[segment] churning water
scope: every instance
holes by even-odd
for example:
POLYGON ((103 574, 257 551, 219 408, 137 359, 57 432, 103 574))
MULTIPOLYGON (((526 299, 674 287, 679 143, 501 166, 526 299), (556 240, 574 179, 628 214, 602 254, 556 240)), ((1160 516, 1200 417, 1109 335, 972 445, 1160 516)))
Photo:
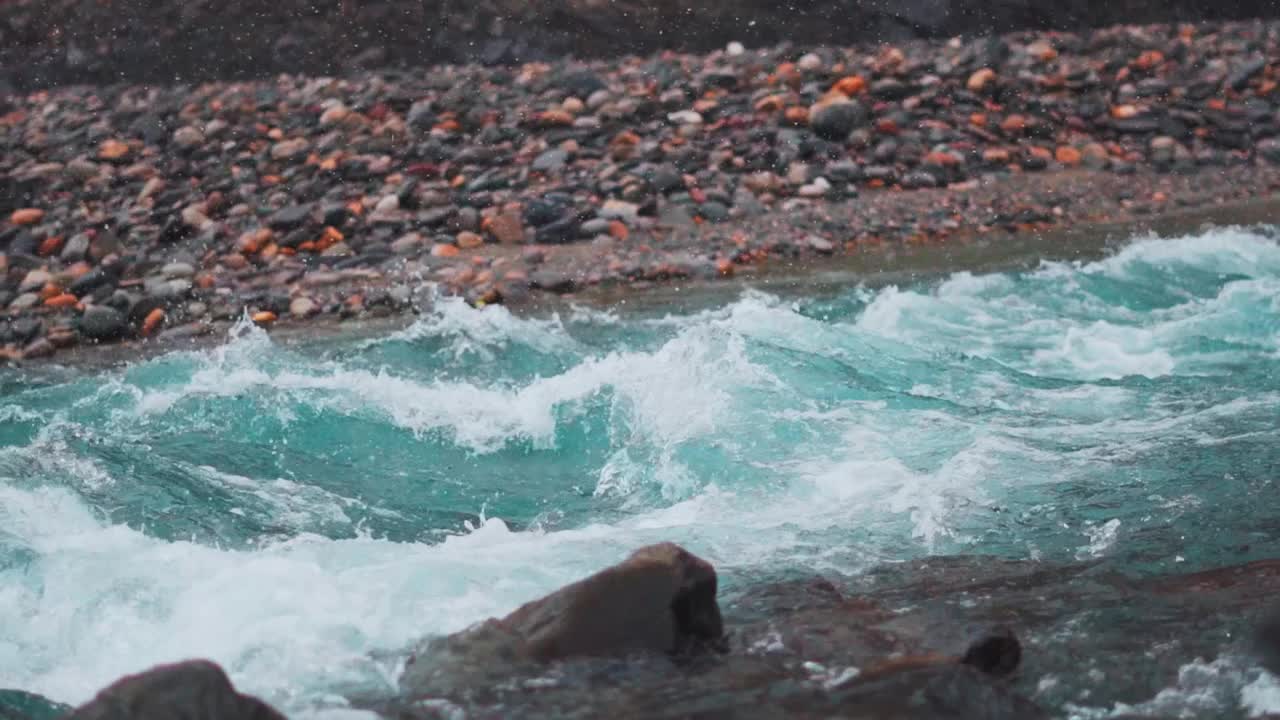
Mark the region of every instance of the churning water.
MULTIPOLYGON (((1224 230, 1200 236, 1137 241, 1106 260, 1084 264, 1049 263, 1025 273, 951 276, 930 282, 796 301, 752 291, 692 312, 571 310, 535 318, 443 300, 406 330, 380 338, 285 347, 248 325, 214 349, 175 353, 113 371, 0 370, 0 684, 78 703, 123 673, 199 655, 223 663, 238 686, 300 717, 333 712, 347 691, 395 684, 394 651, 426 634, 457 630, 616 561, 642 543, 674 539, 715 563, 730 588, 797 567, 836 576, 918 556, 959 552, 1050 560, 1096 558, 1135 575, 1203 568, 1280 555, 1280 244, 1260 231, 1224 230)), ((1258 670, 1238 673, 1222 701, 1244 712, 1280 711, 1280 685, 1258 670)))

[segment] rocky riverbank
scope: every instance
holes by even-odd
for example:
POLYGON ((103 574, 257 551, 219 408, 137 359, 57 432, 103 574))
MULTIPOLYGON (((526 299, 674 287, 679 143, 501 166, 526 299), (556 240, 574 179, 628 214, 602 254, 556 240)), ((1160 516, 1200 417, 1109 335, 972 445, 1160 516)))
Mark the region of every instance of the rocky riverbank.
MULTIPOLYGON (((619 564, 525 605, 507 616, 407 649, 394 691, 346 700, 385 718, 501 717, 714 717, 1041 718, 1079 703, 1103 709, 1124 703, 1131 713, 1108 717, 1160 717, 1164 699, 1203 688, 1181 686, 1186 666, 1211 662, 1216 674, 1246 676, 1251 665, 1277 670, 1279 616, 1267 611, 1280 577, 1277 561, 1261 561, 1215 570, 1142 579, 1119 576, 1085 563, 1063 566, 975 557, 933 558, 878 570, 841 586, 819 577, 754 584, 725 599, 717 596, 717 573, 711 565, 673 544, 642 548, 619 564), (1104 681, 1112 673, 1127 678, 1118 692, 1104 681), (1095 650, 1081 658, 1080 642, 1095 650)), ((237 693, 221 667, 193 660, 121 679, 67 718, 281 718, 265 702, 237 693)), ((0 718, 34 720, 58 716, 69 709, 23 693, 0 691, 0 718)))
POLYGON ((271 80, 179 86, 81 86, 0 98, 0 351, 8 361, 54 358, 65 348, 125 340, 197 336, 247 313, 263 326, 407 314, 437 289, 481 304, 526 302, 540 293, 748 276, 761 267, 1005 233, 1032 233, 1090 223, 1133 220, 1269 196, 1280 186, 1279 22, 1253 21, 1193 26, 1122 26, 1077 33, 1023 33, 966 41, 918 41, 842 49, 781 47, 593 62, 563 61, 501 69, 474 65, 369 72, 341 79, 283 76, 271 80))
POLYGON ((164 83, 270 77, 279 73, 322 74, 356 73, 374 68, 477 62, 503 65, 565 57, 615 57, 672 49, 703 53, 737 40, 755 48, 787 42, 810 46, 975 35, 1030 29, 1067 31, 1122 23, 1193 22, 1276 16, 1275 5, 1261 0, 1164 0, 1116 0, 1103 4, 1081 0, 794 0, 785 4, 763 0, 694 0, 690 2, 645 3, 634 0, 469 0, 279 0, 269 3, 247 0, 6 0, 0 3, 0 89, 7 84, 25 91, 69 83, 149 82, 164 83))

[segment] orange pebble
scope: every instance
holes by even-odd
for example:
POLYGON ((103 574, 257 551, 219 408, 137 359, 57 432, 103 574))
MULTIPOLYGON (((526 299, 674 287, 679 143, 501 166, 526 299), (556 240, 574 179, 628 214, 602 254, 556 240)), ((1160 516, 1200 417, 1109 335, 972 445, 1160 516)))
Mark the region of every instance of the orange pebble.
POLYGON ((1080 151, 1068 146, 1062 146, 1056 149, 1055 156, 1056 160, 1060 163, 1067 166, 1074 166, 1079 165, 1082 160, 1082 156, 1080 151))
POLYGON ((129 146, 125 143, 118 140, 111 139, 105 141, 100 145, 98 154, 99 158, 107 160, 114 160, 122 158, 129 153, 129 146))
POLYGON ((451 244, 437 243, 439 244, 434 245, 431 251, 431 255, 435 257, 456 257, 459 253, 459 249, 455 246, 451 244))
POLYGON ((1165 59, 1163 53, 1157 50, 1149 50, 1140 54, 1134 63, 1135 67, 1141 70, 1150 70, 1163 63, 1165 59))
POLYGON ((1137 116, 1140 112, 1138 108, 1131 104, 1123 104, 1112 107, 1110 112, 1113 118, 1120 119, 1128 119, 1137 116))
POLYGON ((276 314, 270 311, 261 311, 254 314, 252 317, 253 322, 261 326, 269 325, 275 322, 277 318, 276 314))
POLYGON ((62 293, 49 298, 45 300, 44 305, 53 308, 63 308, 74 307, 78 302, 78 297, 69 293, 62 293))
POLYGON ((159 308, 154 308, 145 318, 141 327, 141 334, 145 337, 150 336, 159 326, 165 318, 165 313, 163 309, 159 308))
POLYGON ((16 210, 10 215, 10 220, 13 224, 20 225, 31 225, 40 222, 43 218, 45 214, 44 210, 36 208, 25 208, 16 210))
POLYGON ((56 253, 63 246, 63 238, 59 236, 51 236, 44 239, 40 244, 37 251, 40 256, 47 257, 56 253))
POLYGON ((545 127, 563 127, 572 125, 574 121, 573 115, 566 111, 562 110, 548 110, 541 113, 536 117, 539 124, 545 127))
POLYGON ((865 91, 867 86, 865 79, 857 75, 853 75, 842 78, 833 85, 832 89, 848 97, 852 97, 865 91))

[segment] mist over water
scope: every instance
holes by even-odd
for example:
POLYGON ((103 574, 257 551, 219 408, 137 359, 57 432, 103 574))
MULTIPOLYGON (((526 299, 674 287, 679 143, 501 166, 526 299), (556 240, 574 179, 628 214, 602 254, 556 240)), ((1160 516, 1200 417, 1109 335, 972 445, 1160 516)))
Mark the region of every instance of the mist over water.
MULTIPOLYGON (((0 370, 0 683, 75 704, 124 673, 196 655, 222 662, 238 686, 301 718, 342 706, 342 694, 394 686, 398 650, 424 635, 458 630, 616 561, 642 543, 674 539, 715 563, 729 592, 798 568, 838 576, 930 554, 964 553, 1048 560, 1096 559, 1133 574, 1192 570, 1280 555, 1280 507, 1274 503, 1280 456, 1280 244, 1262 231, 1223 230, 1192 237, 1138 240, 1108 259, 1086 264, 1048 263, 1023 274, 957 275, 918 284, 796 300, 748 290, 692 312, 569 310, 535 318, 443 299, 409 329, 381 338, 285 347, 248 325, 214 349, 171 354, 114 371, 0 370)), ((1280 712, 1280 686, 1269 676, 1206 664, 1185 669, 1183 709, 1208 675, 1234 710, 1280 712)))

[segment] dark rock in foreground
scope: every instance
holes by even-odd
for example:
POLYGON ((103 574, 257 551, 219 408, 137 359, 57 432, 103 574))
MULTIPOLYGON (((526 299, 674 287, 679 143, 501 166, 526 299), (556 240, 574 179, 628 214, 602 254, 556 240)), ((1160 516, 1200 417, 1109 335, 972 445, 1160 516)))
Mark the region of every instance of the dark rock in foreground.
POLYGON ((538 663, 572 658, 618 656, 639 652, 686 654, 706 649, 722 649, 724 630, 716 598, 717 580, 713 566, 676 545, 668 543, 641 548, 623 562, 523 606, 501 620, 491 620, 450 637, 428 640, 408 663, 400 684, 408 693, 457 689, 474 684, 477 677, 505 677, 514 668, 529 668, 538 663))
POLYGON ((139 674, 124 677, 102 691, 92 700, 67 716, 67 720, 283 720, 285 717, 260 700, 237 693, 223 670, 216 664, 206 661, 189 661, 175 664, 160 666, 139 674))
POLYGON ((845 598, 826 581, 765 586, 754 596, 764 616, 756 622, 748 609, 742 625, 726 635, 716 597, 716 572, 709 564, 671 543, 642 548, 623 562, 524 606, 502 620, 491 620, 452 636, 427 641, 418 648, 401 678, 401 697, 373 705, 381 714, 426 719, 469 707, 481 715, 517 708, 527 717, 598 717, 602 713, 632 717, 687 717, 693 715, 733 717, 1040 718, 1044 713, 997 678, 1013 673, 1021 659, 1021 644, 1010 630, 999 628, 981 634, 959 653, 938 652, 928 638, 907 636, 886 627, 894 614, 859 599, 845 598))

